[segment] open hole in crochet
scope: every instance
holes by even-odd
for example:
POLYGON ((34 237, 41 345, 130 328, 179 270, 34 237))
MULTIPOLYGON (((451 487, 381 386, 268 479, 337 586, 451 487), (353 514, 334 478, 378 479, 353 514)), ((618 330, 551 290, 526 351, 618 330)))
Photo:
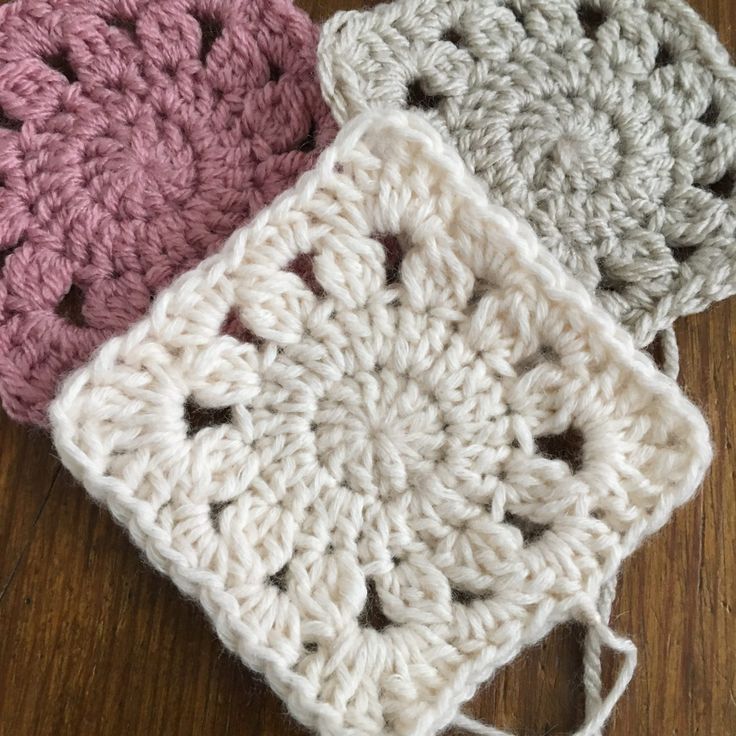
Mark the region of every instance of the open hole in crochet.
POLYGON ((209 505, 209 517, 212 525, 216 532, 220 533, 220 518, 223 511, 233 503, 233 498, 225 501, 214 502, 209 505))
POLYGON ((136 24, 135 20, 118 16, 113 16, 106 19, 107 24, 112 27, 116 28, 127 34, 130 38, 136 38, 136 24))
POLYGON ((515 2, 511 1, 506 3, 505 7, 512 13, 517 23, 518 23, 523 27, 525 27, 524 20, 524 16, 517 6, 515 2))
POLYGON ((733 195, 736 182, 733 172, 727 171, 721 178, 713 182, 700 182, 696 183, 697 187, 712 194, 714 196, 723 199, 728 199, 733 195))
POLYGON ((400 240, 398 235, 392 234, 372 234, 371 238, 381 244, 384 250, 384 259, 385 279, 386 285, 392 285, 400 282, 401 266, 403 258, 403 251, 400 240))
POLYGON ((45 64, 65 77, 70 84, 78 81, 77 76, 69 60, 67 50, 61 50, 54 54, 43 58, 45 64))
POLYGON ((606 15, 598 8, 584 1, 578 8, 577 15, 582 28, 585 34, 588 38, 595 39, 598 29, 606 20, 606 15))
POLYGON ((299 276, 310 290, 318 297, 323 297, 325 293, 323 288, 317 279, 314 270, 314 253, 301 253, 289 263, 286 270, 299 276))
POLYGON ((525 546, 537 541, 550 527, 549 525, 541 524, 533 521, 526 517, 507 512, 504 518, 504 523, 514 526, 521 532, 523 540, 525 546))
POLYGON ((668 244, 672 256, 677 263, 681 264, 687 262, 697 250, 697 246, 687 245, 668 244))
POLYGON ((277 82, 281 77, 283 75, 283 71, 279 64, 272 60, 269 60, 268 65, 269 81, 273 82, 277 82))
POLYGON ((662 43, 659 47, 657 55, 655 58, 655 69, 663 68, 663 67, 671 65, 674 63, 674 56, 671 47, 666 43, 662 43))
POLYGON ((464 41, 463 37, 457 29, 453 27, 451 27, 444 32, 441 37, 441 40, 446 41, 458 47, 462 47, 464 45, 464 41))
POLYGON ((482 592, 471 591, 457 586, 451 586, 451 597, 454 602, 464 605, 468 605, 474 601, 486 599, 490 597, 492 593, 488 591, 482 592))
POLYGON ((476 278, 474 283, 472 292, 468 300, 468 307, 472 308, 477 306, 480 302, 482 298, 495 288, 498 288, 496 284, 486 279, 476 278))
POLYGON ((574 426, 570 426, 562 433, 555 435, 548 435, 535 438, 537 451, 547 459, 560 460, 568 464, 573 473, 578 472, 582 466, 585 438, 582 432, 574 426))
POLYGON ((318 645, 317 642, 306 642, 302 645, 306 653, 311 654, 315 653, 318 649, 318 645))
POLYGON ((316 121, 312 120, 307 133, 297 144, 295 149, 304 153, 312 153, 316 148, 317 143, 316 139, 317 133, 316 121))
POLYGON ((363 628, 370 628, 380 632, 392 623, 385 615, 381 607, 380 599, 373 580, 369 578, 366 582, 366 588, 367 592, 365 604, 358 618, 359 625, 363 628))
POLYGON ((244 326, 239 317, 237 309, 233 307, 226 316, 221 326, 220 331, 220 335, 227 335, 240 341, 250 343, 256 345, 260 345, 264 342, 250 330, 244 326))
POLYGON ((184 405, 184 418, 187 425, 187 436, 191 438, 201 431, 208 428, 224 425, 232 422, 232 407, 205 407, 198 403, 191 395, 186 401, 184 405))
POLYGON ((19 242, 14 245, 10 247, 0 251, 0 274, 1 274, 7 261, 14 251, 15 252, 22 244, 22 242, 19 242))
POLYGON ((84 296, 83 292, 76 284, 72 284, 67 292, 58 304, 55 311, 57 315, 76 327, 83 327, 87 325, 83 314, 84 296))
POLYGON ((609 270, 603 262, 598 262, 598 266, 600 274, 600 278, 597 289, 611 293, 621 294, 626 292, 627 284, 624 280, 617 277, 609 270))
POLYGON ((0 107, 0 127, 10 130, 15 131, 19 131, 22 126, 22 122, 10 116, 0 107))
POLYGON ((287 563, 275 573, 271 575, 267 578, 269 584, 275 587, 282 592, 286 592, 287 588, 288 563, 287 563))
POLYGON ((200 53, 199 57, 202 64, 206 64, 207 58, 216 41, 222 36, 223 30, 223 26, 219 19, 210 15, 195 16, 200 28, 201 37, 200 48, 200 53))
POLYGON ((424 89, 421 80, 416 79, 407 86, 407 91, 406 104, 410 107, 414 107, 426 110, 436 109, 443 100, 442 96, 428 94, 424 89))
POLYGON ((718 124, 720 116, 720 108, 715 100, 711 100, 707 108, 702 115, 698 118, 698 122, 709 127, 714 127, 718 124))
POLYGON ((544 344, 535 352, 519 361, 515 367, 517 374, 521 374, 527 372, 540 365, 547 362, 555 363, 559 362, 560 357, 554 349, 544 344))

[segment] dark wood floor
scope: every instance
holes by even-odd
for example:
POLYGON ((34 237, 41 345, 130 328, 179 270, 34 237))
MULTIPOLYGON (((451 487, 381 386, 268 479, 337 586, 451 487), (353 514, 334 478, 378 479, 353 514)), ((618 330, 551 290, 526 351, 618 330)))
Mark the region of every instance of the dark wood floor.
MULTIPOLYGON (((198 608, 178 595, 172 585, 143 564, 124 534, 104 511, 93 505, 55 459, 47 436, 19 427, 0 416, 0 735, 5 736, 237 736, 303 733, 264 684, 222 649, 198 608)), ((736 299, 680 323, 677 330, 682 356, 682 385, 704 410, 712 426, 717 456, 704 488, 694 501, 677 513, 674 521, 625 565, 615 610, 613 627, 633 638, 640 648, 640 667, 610 726, 609 736, 718 736, 736 733, 736 469, 736 299)), ((579 724, 583 700, 580 685, 580 631, 562 628, 499 674, 490 686, 476 696, 469 709, 495 725, 530 735, 565 733, 579 724)), ((736 0, 698 0, 692 3, 715 26, 732 52, 736 50, 736 0)), ((319 20, 339 8, 358 7, 362 1, 301 2, 319 20)))

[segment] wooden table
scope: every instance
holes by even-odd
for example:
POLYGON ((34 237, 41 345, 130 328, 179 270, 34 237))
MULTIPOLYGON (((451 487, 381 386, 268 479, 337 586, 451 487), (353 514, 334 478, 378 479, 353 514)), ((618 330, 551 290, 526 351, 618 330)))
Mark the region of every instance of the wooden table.
MULTIPOLYGON (((237 736, 304 733, 262 681, 223 649, 197 607, 179 596, 172 585, 143 564, 126 536, 105 511, 95 506, 57 463, 46 434, 21 428, 0 416, 0 735, 5 736, 237 736)), ((710 419, 717 454, 702 492, 625 565, 613 619, 614 628, 632 637, 639 647, 640 663, 635 678, 618 708, 608 732, 612 736, 724 736, 736 733, 736 456, 733 428, 736 414, 736 299, 678 323, 677 331, 682 357, 681 383, 710 419)), ((505 669, 467 706, 469 711, 498 726, 523 734, 567 733, 580 723, 582 710, 580 629, 561 628, 505 669)), ((692 3, 718 30, 729 50, 736 51, 736 2, 732 0, 696 0, 692 3)), ((359 7, 360 0, 304 1, 300 4, 319 20, 340 8, 359 7)))

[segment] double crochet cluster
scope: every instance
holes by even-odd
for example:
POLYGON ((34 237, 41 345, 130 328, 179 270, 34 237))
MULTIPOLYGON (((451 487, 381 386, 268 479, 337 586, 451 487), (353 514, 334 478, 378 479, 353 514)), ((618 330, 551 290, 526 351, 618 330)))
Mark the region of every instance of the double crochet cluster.
POLYGON ((17 0, 0 10, 0 372, 0 400, 8 413, 20 420, 42 423, 60 376, 85 361, 102 340, 121 331, 146 312, 155 293, 216 248, 236 228, 296 181, 334 134, 334 125, 322 99, 314 71, 317 28, 287 0, 134 0, 126 3, 97 0, 17 0))

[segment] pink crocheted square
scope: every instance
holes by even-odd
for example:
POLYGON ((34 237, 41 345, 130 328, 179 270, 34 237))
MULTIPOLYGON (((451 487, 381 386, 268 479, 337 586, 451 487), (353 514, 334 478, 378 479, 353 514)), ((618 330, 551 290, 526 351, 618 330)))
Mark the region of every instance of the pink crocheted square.
POLYGON ((156 291, 218 247, 224 237, 296 181, 335 134, 335 126, 322 100, 314 72, 317 29, 307 16, 286 0, 21 0, 0 9, 0 401, 15 419, 42 424, 60 376, 87 359, 96 346, 143 315, 156 291))

